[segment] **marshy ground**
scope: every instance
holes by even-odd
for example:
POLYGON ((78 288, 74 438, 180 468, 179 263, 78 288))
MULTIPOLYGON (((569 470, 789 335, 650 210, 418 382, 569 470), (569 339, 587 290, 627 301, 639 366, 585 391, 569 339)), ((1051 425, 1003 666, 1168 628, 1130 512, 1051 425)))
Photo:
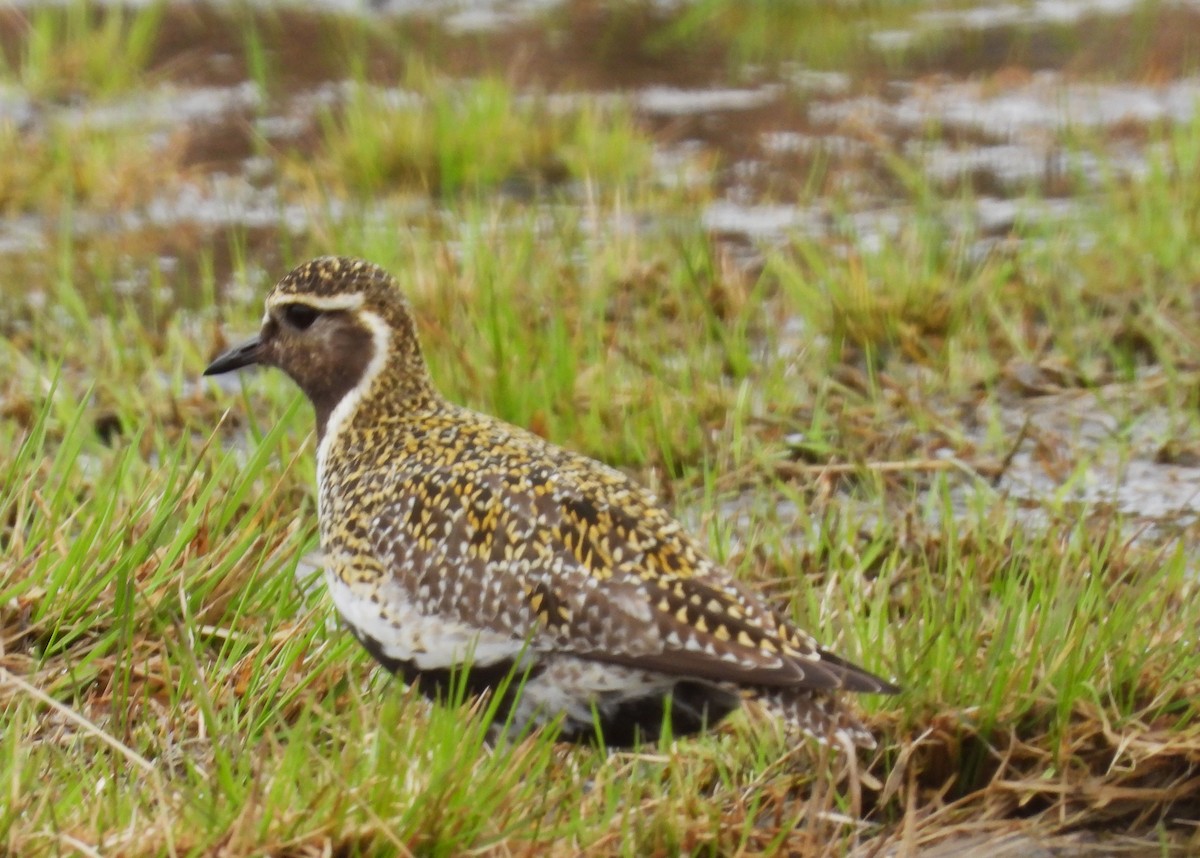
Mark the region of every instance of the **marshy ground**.
POLYGON ((593 2, 329 5, 160 4, 100 7, 72 1, 0 9, 0 848, 13 855, 733 855, 1196 854, 1200 834, 1200 4, 1125 0, 968 3, 593 2), (331 252, 366 257, 395 271, 413 302, 434 376, 446 394, 627 470, 655 489, 738 575, 766 591, 832 648, 905 686, 902 696, 860 701, 881 747, 852 761, 782 740, 741 716, 700 740, 611 755, 556 746, 549 735, 489 748, 483 719, 462 708, 431 708, 380 671, 337 624, 317 578, 312 415, 279 374, 202 381, 206 359, 258 324, 264 290, 297 261, 331 252))

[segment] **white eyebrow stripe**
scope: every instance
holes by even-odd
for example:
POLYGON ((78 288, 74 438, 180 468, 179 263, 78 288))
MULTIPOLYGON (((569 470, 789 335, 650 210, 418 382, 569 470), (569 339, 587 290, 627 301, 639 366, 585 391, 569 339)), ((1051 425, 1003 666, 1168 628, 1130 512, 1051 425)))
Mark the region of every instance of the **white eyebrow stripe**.
POLYGON ((328 311, 333 310, 356 310, 363 306, 365 299, 363 293, 354 293, 332 296, 295 295, 285 294, 273 295, 266 300, 268 310, 276 307, 294 303, 299 303, 320 310, 328 311))

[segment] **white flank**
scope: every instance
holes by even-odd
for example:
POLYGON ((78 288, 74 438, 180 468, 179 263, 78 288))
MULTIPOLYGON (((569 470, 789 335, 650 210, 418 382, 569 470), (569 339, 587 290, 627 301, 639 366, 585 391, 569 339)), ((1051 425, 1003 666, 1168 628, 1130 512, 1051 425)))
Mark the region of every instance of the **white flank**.
POLYGON ((327 564, 326 581, 335 606, 345 622, 359 633, 376 641, 386 657, 412 663, 418 670, 445 669, 468 662, 481 667, 508 660, 516 660, 523 652, 532 657, 523 641, 500 632, 488 631, 445 617, 436 617, 421 613, 412 605, 406 592, 395 582, 383 584, 378 591, 378 602, 364 596, 350 587, 333 570, 338 566, 336 561, 327 564))

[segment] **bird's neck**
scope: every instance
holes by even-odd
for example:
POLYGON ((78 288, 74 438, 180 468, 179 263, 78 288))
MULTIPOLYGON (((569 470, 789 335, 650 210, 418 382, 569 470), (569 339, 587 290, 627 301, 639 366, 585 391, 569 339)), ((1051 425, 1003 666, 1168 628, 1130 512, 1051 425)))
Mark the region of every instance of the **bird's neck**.
POLYGON ((337 384, 326 391, 306 391, 314 406, 318 436, 322 446, 337 436, 343 427, 366 412, 366 420, 379 420, 389 415, 420 409, 438 398, 430 380, 412 318, 402 304, 361 312, 357 320, 364 335, 356 340, 356 349, 344 350, 337 384))
POLYGON ((370 424, 383 423, 394 417, 416 416, 437 407, 442 399, 434 388, 423 362, 414 362, 401 356, 396 356, 384 362, 373 372, 370 364, 357 384, 348 389, 337 401, 313 399, 318 439, 321 444, 350 424, 364 421, 370 424))

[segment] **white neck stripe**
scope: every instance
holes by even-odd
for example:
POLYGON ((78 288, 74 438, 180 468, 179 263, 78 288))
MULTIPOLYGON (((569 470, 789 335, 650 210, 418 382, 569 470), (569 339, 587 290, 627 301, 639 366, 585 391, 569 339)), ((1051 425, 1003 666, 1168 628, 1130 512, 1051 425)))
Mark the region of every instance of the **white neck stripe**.
POLYGON ((318 497, 323 483, 323 471, 333 445, 337 440, 345 425, 386 365, 391 343, 391 330, 382 317, 373 311, 365 310, 359 312, 358 319, 371 331, 373 353, 358 383, 344 395, 331 412, 317 450, 317 463, 318 497))

